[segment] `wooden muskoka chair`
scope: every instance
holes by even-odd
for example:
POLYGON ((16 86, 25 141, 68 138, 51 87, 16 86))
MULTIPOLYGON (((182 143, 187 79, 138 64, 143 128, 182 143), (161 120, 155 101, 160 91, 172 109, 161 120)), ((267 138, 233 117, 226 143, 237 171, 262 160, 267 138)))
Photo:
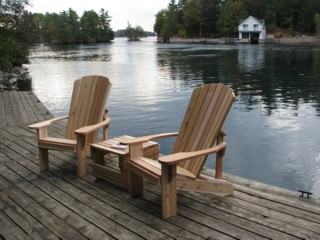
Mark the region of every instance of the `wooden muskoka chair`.
POLYGON ((97 142, 99 128, 103 128, 103 137, 105 141, 107 137, 107 132, 110 120, 107 116, 106 105, 106 101, 108 97, 111 86, 111 83, 107 77, 92 75, 94 76, 85 76, 80 79, 75 81, 72 96, 69 113, 69 115, 64 117, 59 117, 38 123, 30 125, 29 128, 37 130, 38 138, 39 155, 40 163, 40 170, 42 171, 49 168, 49 161, 48 150, 71 151, 76 151, 78 167, 78 177, 84 176, 87 172, 86 165, 86 156, 90 156, 90 144, 97 142), (49 137, 47 127, 53 123, 64 119, 68 119, 66 128, 65 139, 52 137, 49 137))
POLYGON ((226 147, 224 140, 225 133, 220 130, 235 99, 233 91, 228 87, 222 84, 209 84, 196 88, 193 92, 180 129, 179 133, 167 133, 135 138, 120 142, 130 146, 130 159, 128 163, 129 177, 129 189, 131 196, 138 196, 143 194, 143 177, 153 184, 160 184, 162 189, 162 217, 166 219, 175 215, 177 211, 177 194, 176 189, 217 193, 228 195, 233 193, 233 185, 222 179, 222 162, 226 147), (177 136, 171 155, 160 157, 158 161, 151 160, 142 156, 142 143, 151 140, 171 136, 177 136), (216 167, 215 178, 207 177, 201 175, 201 171, 209 154, 216 153, 216 167))

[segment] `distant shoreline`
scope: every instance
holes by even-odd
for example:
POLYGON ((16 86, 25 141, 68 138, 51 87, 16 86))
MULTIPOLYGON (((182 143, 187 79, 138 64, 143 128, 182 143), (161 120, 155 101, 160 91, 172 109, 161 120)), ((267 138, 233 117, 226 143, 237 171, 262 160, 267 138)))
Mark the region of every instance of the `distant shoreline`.
MULTIPOLYGON (((250 45, 250 40, 248 39, 228 38, 171 38, 169 43, 193 44, 221 44, 238 43, 242 44, 243 43, 249 43, 250 45)), ((268 38, 261 40, 260 38, 259 43, 270 43, 291 44, 320 44, 320 38, 315 37, 303 36, 301 37, 295 37, 273 38, 268 38)), ((163 42, 160 40, 158 40, 158 42, 163 42)))

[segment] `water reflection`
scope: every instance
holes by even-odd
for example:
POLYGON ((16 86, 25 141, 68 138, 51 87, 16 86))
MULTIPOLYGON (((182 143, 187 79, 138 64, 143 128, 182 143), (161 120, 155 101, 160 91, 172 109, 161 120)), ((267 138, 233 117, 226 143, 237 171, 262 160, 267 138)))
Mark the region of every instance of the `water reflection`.
MULTIPOLYGON (((175 82, 180 81, 185 83, 177 83, 180 87, 191 82, 196 85, 202 82, 221 82, 229 85, 235 90, 237 97, 237 102, 233 108, 237 111, 232 113, 224 127, 230 131, 228 141, 230 150, 226 157, 226 166, 235 174, 265 181, 271 184, 284 186, 293 189, 298 186, 303 189, 312 189, 319 194, 319 190, 315 190, 317 182, 310 181, 309 176, 315 176, 314 172, 318 172, 320 168, 318 157, 318 143, 320 139, 317 135, 319 111, 319 85, 320 67, 319 60, 320 54, 318 49, 310 46, 278 47, 274 45, 251 45, 239 46, 231 45, 228 50, 219 46, 190 47, 181 51, 174 51, 162 50, 158 51, 158 63, 160 68, 170 70, 171 79, 175 82), (307 181, 302 184, 301 179, 307 181)), ((214 167, 213 160, 210 166, 214 167)))
POLYGON ((256 72, 260 70, 264 67, 265 57, 265 52, 264 48, 260 47, 256 47, 255 45, 251 45, 245 44, 246 45, 241 45, 241 47, 238 52, 238 65, 242 72, 250 73, 252 72, 256 72))
POLYGON ((68 61, 109 61, 111 60, 111 56, 110 54, 106 54, 102 51, 95 52, 96 49, 97 51, 97 45, 65 45, 67 46, 62 45, 54 46, 50 47, 42 45, 37 47, 37 51, 44 53, 33 57, 34 60, 45 60, 68 61))
POLYGON ((225 48, 221 48, 216 46, 203 46, 203 48, 178 48, 173 50, 163 49, 158 50, 158 63, 162 71, 168 71, 172 80, 183 82, 177 85, 198 85, 203 83, 220 82, 231 85, 239 96, 238 100, 244 104, 242 111, 250 111, 256 105, 262 105, 261 111, 263 115, 271 115, 277 109, 287 109, 298 110, 301 103, 312 103, 317 110, 317 115, 319 115, 319 87, 320 65, 320 49, 312 47, 274 47, 274 45, 231 45, 227 52, 225 48))
MULTIPOLYGON (((68 109, 73 81, 84 75, 99 74, 108 76, 113 84, 108 106, 112 120, 110 132, 110 136, 125 134, 136 136, 155 133, 177 131, 193 88, 205 83, 220 82, 227 84, 235 90, 237 99, 223 128, 229 133, 226 139, 228 143, 228 149, 225 159, 224 170, 236 175, 295 190, 299 188, 314 192, 320 195, 320 160, 318 146, 320 141, 319 130, 320 47, 308 46, 249 45, 198 45, 158 44, 153 40, 131 43, 117 38, 113 44, 100 44, 89 46, 71 46, 67 49, 43 47, 34 48, 29 69, 33 79, 32 87, 37 95, 55 115, 64 115, 68 109)), ((160 141, 162 153, 170 153, 173 139, 160 141)), ((209 159, 208 166, 213 168, 215 160, 209 159)))

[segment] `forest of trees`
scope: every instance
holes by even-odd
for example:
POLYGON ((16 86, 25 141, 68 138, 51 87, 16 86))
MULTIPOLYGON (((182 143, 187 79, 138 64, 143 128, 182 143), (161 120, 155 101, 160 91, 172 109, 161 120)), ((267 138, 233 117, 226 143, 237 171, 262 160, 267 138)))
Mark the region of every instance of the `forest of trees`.
POLYGON ((236 37, 238 33, 238 26, 241 20, 245 19, 251 15, 259 19, 264 19, 266 23, 268 33, 276 32, 278 29, 285 30, 293 36, 296 34, 320 34, 320 0, 241 0, 171 0, 167 8, 159 11, 156 15, 154 30, 158 36, 168 41, 172 36, 183 37, 236 37))
POLYGON ((44 14, 36 13, 25 13, 23 17, 24 21, 29 22, 31 38, 32 43, 41 42, 55 44, 93 43, 108 42, 114 39, 114 33, 110 25, 111 19, 107 12, 103 9, 100 10, 99 14, 92 10, 86 11, 80 17, 75 11, 70 8, 68 11, 64 11, 59 13, 48 13, 44 14))
POLYGON ((30 44, 37 43, 62 44, 89 43, 109 42, 114 39, 114 33, 110 25, 111 19, 107 12, 102 8, 98 14, 93 10, 85 11, 81 17, 72 9, 58 13, 48 13, 44 14, 36 13, 30 13, 24 8, 30 4, 29 0, 12 1, 8 0, 4 1, 0 1, 0 70, 6 72, 10 71, 13 67, 28 62, 29 48, 30 44))

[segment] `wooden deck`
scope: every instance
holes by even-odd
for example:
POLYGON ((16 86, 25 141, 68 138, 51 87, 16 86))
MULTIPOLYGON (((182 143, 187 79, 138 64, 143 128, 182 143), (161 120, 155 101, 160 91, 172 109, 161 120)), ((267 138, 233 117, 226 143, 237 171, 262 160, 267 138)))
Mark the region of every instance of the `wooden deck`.
POLYGON ((9 126, 13 126, 22 123, 29 123, 34 122, 41 121, 45 119, 49 119, 53 117, 50 113, 34 94, 30 92, 24 91, 4 91, 0 93, 0 127, 9 126))
MULTIPOLYGON (((29 123, 51 117, 41 103, 37 101, 34 95, 23 92, 0 92, 0 117, 1 121, 0 140, 0 239, 141 239, 320 239, 320 200, 314 197, 308 199, 299 197, 299 193, 290 191, 225 174, 224 177, 235 184, 235 192, 232 196, 224 197, 193 192, 178 192, 178 215, 168 220, 161 219, 160 212, 160 192, 158 187, 146 183, 143 197, 131 198, 127 192, 89 174, 82 178, 77 178, 77 173, 75 156, 71 153, 57 152, 51 151, 50 158, 50 171, 39 172, 38 152, 35 132, 27 128, 29 123)), ((58 136, 62 135, 64 125, 54 125, 50 130, 50 134, 58 136)), ((89 173, 91 173, 91 159, 88 163, 89 173)), ((213 174, 208 169, 206 173, 213 174)))

